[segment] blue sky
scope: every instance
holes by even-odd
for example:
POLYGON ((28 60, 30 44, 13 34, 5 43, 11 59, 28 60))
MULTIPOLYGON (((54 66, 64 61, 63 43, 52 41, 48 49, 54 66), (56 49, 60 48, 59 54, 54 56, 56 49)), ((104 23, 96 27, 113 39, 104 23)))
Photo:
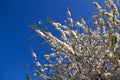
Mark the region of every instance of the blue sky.
MULTIPOLYGON (((34 22, 36 22, 36 23, 40 20, 44 21, 46 24, 46 17, 51 17, 56 21, 62 22, 65 18, 66 20, 66 7, 69 7, 71 11, 73 18, 73 19, 77 20, 77 16, 82 16, 86 20, 91 17, 92 12, 96 9, 91 9, 94 8, 92 4, 86 0, 0 0, 0 80, 25 80, 25 76, 24 72, 22 68, 22 65, 27 63, 32 64, 34 64, 33 63, 30 50, 30 46, 32 45, 34 49, 37 53, 39 56, 40 61, 43 63, 45 62, 42 58, 41 60, 43 54, 47 52, 49 52, 49 48, 44 46, 42 47, 38 45, 42 42, 43 42, 43 39, 39 38, 36 35, 33 39, 29 40, 28 39, 30 36, 35 35, 35 32, 28 27, 28 26, 34 22)), ((49 29, 53 28, 50 25, 49 24, 49 29)), ((98 0, 94 0, 92 1, 96 1, 98 0)), ((56 32, 54 31, 53 31, 54 33, 56 32)))

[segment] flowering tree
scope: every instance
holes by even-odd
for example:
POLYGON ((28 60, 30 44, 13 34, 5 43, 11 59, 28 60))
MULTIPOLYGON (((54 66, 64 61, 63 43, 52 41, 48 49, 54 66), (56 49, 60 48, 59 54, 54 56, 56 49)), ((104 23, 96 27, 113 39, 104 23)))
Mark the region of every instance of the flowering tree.
MULTIPOLYGON (((51 19, 48 19, 48 22, 51 23, 54 28, 59 31, 61 35, 60 39, 56 37, 50 32, 46 31, 44 32, 40 30, 37 26, 33 25, 29 26, 34 30, 35 30, 38 35, 46 40, 47 43, 52 46, 51 49, 53 53, 47 54, 44 55, 45 58, 48 63, 48 64, 41 65, 37 58, 37 56, 33 50, 32 52, 32 56, 34 60, 35 64, 35 67, 32 67, 35 76, 41 79, 42 78, 46 80, 120 80, 120 30, 120 24, 118 7, 119 5, 119 0, 104 0, 104 6, 100 6, 97 2, 93 2, 93 4, 97 10, 97 13, 92 16, 93 23, 95 27, 96 28, 89 27, 86 23, 84 19, 80 19, 79 21, 73 21, 70 10, 68 8, 67 13, 68 18, 64 21, 64 25, 51 19), (84 30, 81 33, 80 30, 84 30)), ((31 80, 29 76, 26 71, 27 79, 27 80, 31 80)), ((42 21, 38 22, 43 26, 45 26, 42 21)))

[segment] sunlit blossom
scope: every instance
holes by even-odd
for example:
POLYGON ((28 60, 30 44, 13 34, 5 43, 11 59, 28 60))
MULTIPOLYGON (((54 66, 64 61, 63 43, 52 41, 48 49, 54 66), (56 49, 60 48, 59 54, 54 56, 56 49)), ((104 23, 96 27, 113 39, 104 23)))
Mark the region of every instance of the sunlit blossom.
MULTIPOLYGON (((87 25, 89 23, 83 19, 81 19, 77 21, 73 20, 70 10, 67 10, 67 19, 62 22, 64 22, 63 24, 53 20, 49 23, 60 33, 60 37, 56 36, 52 32, 46 31, 42 31, 37 27, 33 26, 32 29, 34 29, 38 35, 45 39, 48 44, 52 47, 51 49, 52 53, 46 53, 44 56, 45 60, 46 58, 47 64, 42 65, 38 60, 37 62, 37 58, 36 53, 32 52, 32 56, 35 61, 35 65, 37 68, 37 70, 35 66, 35 74, 34 75, 40 78, 42 78, 46 80, 92 80, 120 80, 120 31, 120 27, 119 13, 118 6, 119 0, 104 0, 104 6, 100 6, 97 2, 93 2, 94 7, 97 8, 97 14, 93 15, 92 20, 94 27, 93 29, 92 27, 87 25), (107 7, 103 7, 105 6, 109 6, 107 7)), ((43 22, 39 22, 40 25, 43 22)))

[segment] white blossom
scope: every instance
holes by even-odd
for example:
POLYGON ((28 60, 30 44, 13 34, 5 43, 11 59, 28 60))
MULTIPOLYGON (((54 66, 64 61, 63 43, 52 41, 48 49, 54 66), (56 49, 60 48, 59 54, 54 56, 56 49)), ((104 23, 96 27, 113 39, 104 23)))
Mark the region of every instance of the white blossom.
POLYGON ((39 34, 37 35, 40 35, 42 37, 46 37, 46 36, 42 31, 38 30, 35 31, 39 34))
POLYGON ((50 59, 50 55, 46 55, 48 54, 44 55, 44 57, 47 59, 45 60, 49 60, 50 59))
POLYGON ((109 58, 112 58, 113 57, 113 53, 111 52, 109 52, 108 55, 109 58))
POLYGON ((42 65, 38 62, 36 62, 36 66, 39 67, 42 65))
POLYGON ((94 5, 97 9, 101 9, 101 6, 96 2, 93 3, 94 5))
POLYGON ((50 55, 51 57, 55 57, 57 55, 55 53, 51 53, 50 55))
POLYGON ((84 19, 81 19, 81 24, 83 25, 87 24, 86 23, 84 19))
POLYGON ((83 26, 82 25, 81 23, 77 21, 75 25, 79 27, 83 26))
POLYGON ((68 26, 64 25, 63 24, 62 28, 67 29, 68 29, 68 26))
POLYGON ((75 31, 71 30, 69 31, 68 31, 71 35, 72 36, 75 38, 77 38, 77 35, 75 31))
POLYGON ((67 13, 68 17, 71 17, 71 13, 70 10, 67 10, 67 13))
POLYGON ((35 52, 32 52, 32 56, 34 60, 37 60, 37 56, 35 52))
POLYGON ((52 23, 55 28, 58 29, 59 28, 57 23, 55 22, 52 23))
POLYGON ((104 73, 104 76, 108 78, 113 75, 110 73, 104 73))
POLYGON ((70 26, 73 26, 73 19, 72 18, 68 18, 68 20, 70 24, 70 26))

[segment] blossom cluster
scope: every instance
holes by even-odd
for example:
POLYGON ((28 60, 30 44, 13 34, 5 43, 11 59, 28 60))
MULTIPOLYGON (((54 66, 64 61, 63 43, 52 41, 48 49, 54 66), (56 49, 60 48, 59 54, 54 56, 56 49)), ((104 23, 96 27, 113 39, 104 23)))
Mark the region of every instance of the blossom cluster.
MULTIPOLYGON (((39 78, 42 78, 46 80, 120 80, 120 28, 119 11, 118 6, 119 8, 119 0, 104 0, 104 6, 100 6, 97 2, 93 2, 93 4, 97 10, 97 14, 92 15, 93 24, 96 28, 93 28, 87 25, 85 20, 83 19, 78 20, 80 21, 74 21, 72 17, 71 13, 69 9, 67 11, 67 20, 64 21, 64 24, 51 20, 49 21, 52 26, 61 33, 61 38, 58 38, 51 33, 52 32, 44 31, 44 32, 40 30, 37 26, 32 25, 31 28, 35 30, 38 35, 46 40, 48 44, 52 46, 51 50, 52 50, 53 53, 47 54, 44 55, 45 58, 48 63, 48 64, 41 65, 41 64, 38 60, 36 55, 34 51, 32 54, 33 58, 36 65, 37 66, 33 69, 35 73, 33 74, 39 78)), ((42 25, 42 22, 41 21, 38 23, 42 25)))

